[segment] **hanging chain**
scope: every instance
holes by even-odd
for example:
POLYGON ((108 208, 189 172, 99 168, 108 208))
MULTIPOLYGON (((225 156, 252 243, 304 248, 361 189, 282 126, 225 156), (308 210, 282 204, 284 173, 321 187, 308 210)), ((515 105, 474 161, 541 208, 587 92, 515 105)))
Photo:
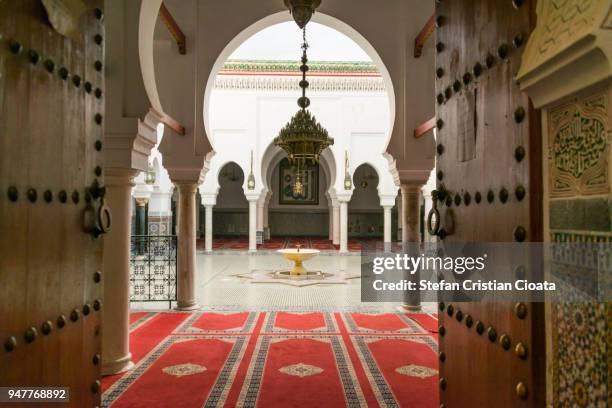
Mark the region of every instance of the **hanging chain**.
POLYGON ((303 30, 303 41, 302 48, 304 51, 304 56, 306 52, 306 50, 309 46, 306 37, 306 27, 304 27, 303 30))
MULTIPOLYGON (((303 30, 303 39, 302 50, 303 48, 302 64, 306 66, 307 68, 307 65, 306 65, 308 61, 307 56, 307 50, 309 46, 306 39, 306 27, 304 27, 303 30)), ((302 85, 302 97, 305 97, 306 93, 306 87, 302 85)), ((305 70, 304 68, 302 77, 303 81, 306 81, 306 68, 305 70)))

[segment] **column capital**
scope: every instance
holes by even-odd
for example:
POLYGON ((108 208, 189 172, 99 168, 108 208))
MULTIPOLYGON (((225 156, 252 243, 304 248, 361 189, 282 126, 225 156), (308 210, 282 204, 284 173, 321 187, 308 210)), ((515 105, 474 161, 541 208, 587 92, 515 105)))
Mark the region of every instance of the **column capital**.
POLYGON ((198 184, 197 181, 178 181, 173 183, 177 186, 178 190, 179 189, 180 193, 191 193, 195 194, 198 188, 198 184))
POLYGON ((149 200, 148 198, 142 197, 136 197, 135 199, 136 203, 139 207, 143 207, 146 206, 149 200))
POLYGON ((426 183, 414 183, 410 182, 412 183, 402 183, 400 187, 402 194, 416 193, 420 192, 423 187, 426 183))
POLYGON ((203 193, 200 189, 201 201, 202 205, 207 206, 211 206, 211 207, 216 205, 217 195, 217 193, 211 194, 213 193, 203 193))
POLYGON ((337 200, 340 204, 345 203, 346 203, 350 202, 352 195, 337 195, 337 200))
POLYGON ((401 170, 398 171, 399 177, 400 185, 407 184, 418 184, 422 185, 426 183, 430 176, 433 166, 432 167, 425 169, 401 170))
POLYGON ((114 187, 127 186, 132 187, 135 185, 134 178, 138 175, 139 171, 132 168, 106 167, 104 167, 104 182, 105 186, 110 187, 114 187))
POLYGON ((379 194, 380 204, 383 207, 391 207, 395 206, 397 194, 392 194, 394 195, 388 194, 379 194))

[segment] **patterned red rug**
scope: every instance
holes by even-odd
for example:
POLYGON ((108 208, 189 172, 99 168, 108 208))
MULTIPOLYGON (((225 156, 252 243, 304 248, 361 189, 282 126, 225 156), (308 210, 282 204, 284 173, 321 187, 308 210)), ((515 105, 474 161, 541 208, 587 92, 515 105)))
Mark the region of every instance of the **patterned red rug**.
POLYGON ((103 406, 122 407, 327 407, 384 407, 389 406, 412 407, 435 407, 439 406, 438 385, 437 336, 419 324, 418 315, 332 312, 264 312, 211 311, 192 313, 132 313, 130 345, 136 367, 129 372, 103 378, 103 406))

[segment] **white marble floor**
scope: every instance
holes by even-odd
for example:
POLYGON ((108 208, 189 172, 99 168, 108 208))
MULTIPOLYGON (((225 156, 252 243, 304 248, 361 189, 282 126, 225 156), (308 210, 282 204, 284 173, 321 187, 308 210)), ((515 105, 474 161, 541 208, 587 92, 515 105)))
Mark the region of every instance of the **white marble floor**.
MULTIPOLYGON (((249 255, 245 252, 217 254, 207 254, 200 252, 197 256, 197 271, 195 279, 197 301, 204 308, 222 309, 269 310, 354 310, 389 311, 394 310, 400 305, 396 303, 361 303, 360 278, 348 279, 345 284, 319 284, 310 286, 296 287, 280 283, 254 283, 249 279, 241 278, 234 275, 247 273, 253 270, 277 270, 290 268, 291 264, 276 253, 270 253, 249 255)), ((354 254, 345 256, 339 255, 318 256, 304 264, 309 270, 320 270, 324 272, 337 273, 359 274, 361 257, 354 254)), ((132 309, 168 309, 168 303, 132 303, 132 309)), ((423 304, 425 311, 434 311, 436 306, 432 304, 423 304)))

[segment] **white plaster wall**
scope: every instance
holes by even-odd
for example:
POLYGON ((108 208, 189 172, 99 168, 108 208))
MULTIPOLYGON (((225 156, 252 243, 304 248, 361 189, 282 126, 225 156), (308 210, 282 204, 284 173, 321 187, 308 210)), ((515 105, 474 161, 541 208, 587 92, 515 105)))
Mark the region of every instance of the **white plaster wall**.
MULTIPOLYGON (((210 163, 210 168, 200 189, 200 193, 215 195, 219 188, 218 176, 222 166, 231 161, 237 163, 247 177, 251 170, 251 150, 253 154, 253 172, 256 182, 255 194, 260 194, 264 187, 261 164, 267 149, 280 130, 297 111, 297 92, 276 90, 214 89, 210 101, 210 124, 215 154, 210 163)), ((310 110, 334 139, 334 145, 330 147, 335 163, 335 185, 331 186, 337 191, 344 191, 345 151, 349 153, 349 172, 351 176, 360 164, 367 163, 374 168, 379 178, 378 189, 380 194, 396 196, 398 188, 389 169, 389 162, 383 155, 389 132, 390 117, 388 98, 385 92, 359 91, 346 91, 326 92, 320 91, 308 93, 311 100, 310 110)), ((271 184, 277 183, 277 176, 272 175, 271 184)), ((320 194, 321 201, 325 200, 325 194, 320 194)), ((245 179, 243 187, 247 192, 245 179)), ((325 179, 322 171, 320 179, 325 179)))
POLYGON ((157 129, 157 134, 158 143, 151 151, 149 162, 155 170, 155 183, 150 186, 145 184, 145 172, 140 172, 134 180, 135 187, 132 192, 132 196, 145 196, 149 198, 148 211, 149 216, 172 216, 171 202, 171 198, 174 186, 166 170, 163 165, 163 158, 158 149, 159 144, 163 138, 164 130, 164 125, 160 124, 157 129))

